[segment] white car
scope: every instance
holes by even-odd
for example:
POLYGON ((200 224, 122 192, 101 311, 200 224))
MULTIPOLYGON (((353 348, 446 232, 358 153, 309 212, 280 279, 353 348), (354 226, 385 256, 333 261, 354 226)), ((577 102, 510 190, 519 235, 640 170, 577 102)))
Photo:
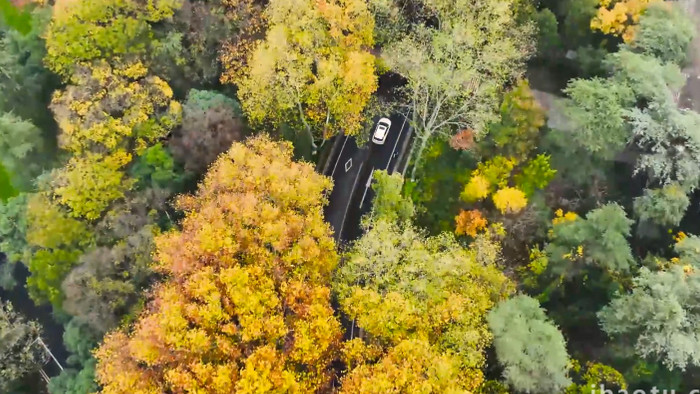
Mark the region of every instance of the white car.
POLYGON ((378 122, 376 128, 372 137, 372 142, 379 145, 383 145, 385 142, 391 125, 391 121, 387 118, 381 118, 378 122))

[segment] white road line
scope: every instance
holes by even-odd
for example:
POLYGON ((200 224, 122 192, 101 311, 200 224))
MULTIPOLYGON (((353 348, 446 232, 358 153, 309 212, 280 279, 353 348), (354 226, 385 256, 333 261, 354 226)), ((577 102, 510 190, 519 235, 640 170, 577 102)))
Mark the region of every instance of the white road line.
POLYGON ((342 232, 344 228, 345 223, 347 214, 352 200, 352 193, 355 189, 360 176, 362 167, 363 167, 364 163, 360 163, 360 165, 358 169, 358 173, 354 181, 353 186, 350 193, 350 197, 348 202, 346 206, 343 218, 341 225, 341 227, 337 234, 337 239, 339 240, 342 234, 342 232))
POLYGON ((404 127, 407 121, 407 119, 404 115, 404 120, 402 124, 401 128, 399 132, 399 136, 397 138, 395 143, 388 161, 385 170, 389 171, 388 170, 390 165, 395 151, 404 129, 404 127))
POLYGON ((361 208, 366 197, 368 190, 371 185, 373 178, 374 167, 370 173, 370 176, 367 181, 366 184, 364 192, 360 203, 359 206, 361 208))
POLYGON ((342 156, 343 151, 349 137, 347 136, 345 136, 345 141, 344 141, 337 159, 330 176, 332 177, 334 174, 337 167, 339 161, 342 156))

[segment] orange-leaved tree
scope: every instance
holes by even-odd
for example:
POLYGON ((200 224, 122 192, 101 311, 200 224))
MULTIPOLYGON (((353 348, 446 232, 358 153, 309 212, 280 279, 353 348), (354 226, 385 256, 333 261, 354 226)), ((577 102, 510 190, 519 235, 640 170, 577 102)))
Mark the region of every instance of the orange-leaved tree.
POLYGON ((455 218, 456 226, 455 233, 458 235, 466 234, 472 237, 476 237, 477 233, 487 227, 488 223, 487 219, 483 217, 482 213, 477 209, 473 209, 471 210, 460 210, 460 213, 455 218))
POLYGON ((180 230, 167 233, 156 239, 155 267, 168 278, 152 292, 154 298, 129 332, 119 330, 108 334, 97 352, 97 378, 107 393, 205 392, 209 393, 254 392, 317 392, 329 388, 332 378, 330 363, 336 357, 342 330, 330 305, 330 275, 338 260, 329 226, 322 219, 324 195, 331 185, 330 180, 314 172, 312 165, 292 162, 292 146, 262 136, 234 145, 213 164, 196 194, 179 198, 176 205, 186 213, 180 230))

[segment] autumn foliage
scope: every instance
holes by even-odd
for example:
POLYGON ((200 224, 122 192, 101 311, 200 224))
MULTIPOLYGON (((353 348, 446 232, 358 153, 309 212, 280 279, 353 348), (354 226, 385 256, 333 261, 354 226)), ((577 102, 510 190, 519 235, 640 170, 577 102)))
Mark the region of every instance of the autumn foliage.
POLYGON ((453 149, 458 150, 468 150, 474 147, 475 141, 475 134, 473 130, 469 129, 465 129, 458 132, 450 139, 449 144, 453 149))
POLYGON ((172 17, 175 11, 182 6, 183 0, 158 0, 145 2, 136 0, 110 0, 88 1, 61 0, 55 2, 52 19, 46 32, 47 54, 44 62, 54 72, 64 77, 69 77, 73 72, 75 66, 95 60, 126 58, 142 55, 153 49, 153 33, 151 25, 172 17))
POLYGON ((54 394, 208 394, 213 393, 418 394, 589 394, 602 385, 614 391, 664 385, 681 393, 697 388, 700 360, 700 235, 695 235, 700 212, 692 208, 700 182, 700 98, 682 94, 700 63, 695 50, 700 12, 681 0, 0 0, 0 293, 18 300, 16 313, 0 301, 0 393, 43 392, 54 394), (39 330, 22 313, 41 318, 47 347, 66 350, 57 356, 63 368, 45 382, 37 377, 46 357, 36 340, 39 330), (399 140, 382 147, 370 142, 378 118, 395 119, 389 134, 399 140), (335 182, 313 170, 334 166, 335 161, 353 169, 335 172, 335 182))
POLYGON ((257 125, 271 124, 276 127, 285 122, 320 137, 328 138, 342 130, 349 135, 357 134, 361 128, 363 110, 378 83, 375 73, 375 58, 369 51, 373 44, 374 21, 365 1, 361 0, 271 0, 265 12, 268 24, 265 38, 256 42, 248 55, 243 72, 236 67, 240 67, 241 48, 225 48, 222 59, 226 64, 222 80, 237 82, 239 99, 250 121, 257 125))
POLYGON ((114 200, 124 197, 125 192, 131 188, 133 182, 126 178, 126 168, 133 158, 159 139, 167 135, 174 126, 180 122, 182 109, 180 104, 172 99, 173 93, 167 83, 160 78, 148 75, 146 67, 140 62, 127 62, 112 66, 107 61, 97 61, 92 64, 78 66, 69 86, 54 95, 51 107, 61 131, 58 140, 59 146, 73 154, 66 166, 54 173, 53 190, 59 202, 71 209, 72 216, 93 220, 98 219, 114 200))
POLYGON ((614 2, 610 0, 600 0, 600 7, 596 15, 591 21, 591 28, 595 30, 599 30, 607 34, 622 36, 623 40, 628 43, 634 39, 635 31, 641 15, 651 3, 659 3, 664 0, 627 0, 614 2))
POLYGON ((220 78, 222 83, 232 83, 239 78, 242 78, 249 54, 255 47, 257 42, 255 38, 260 36, 264 33, 266 26, 266 20, 264 11, 262 6, 254 0, 221 0, 226 8, 226 14, 229 19, 237 24, 238 28, 237 34, 224 43, 220 52, 220 58, 224 71, 220 78))
POLYGON ((459 214, 455 217, 456 227, 455 234, 460 235, 465 234, 474 237, 476 236, 478 231, 482 230, 487 227, 488 221, 483 216, 479 210, 473 209, 475 210, 461 210, 459 214))
POLYGON ((214 163, 195 195, 181 197, 176 204, 186 213, 181 229, 156 238, 156 268, 170 278, 153 292, 153 300, 129 333, 120 330, 109 334, 97 352, 97 378, 106 393, 206 392, 211 393, 314 392, 330 386, 329 364, 335 357, 342 331, 330 305, 329 279, 338 259, 328 225, 322 219, 323 193, 330 188, 330 180, 315 173, 311 165, 291 162, 292 146, 261 136, 242 144, 237 143, 214 163))
POLYGON ((521 211, 527 204, 527 199, 522 191, 516 188, 508 187, 498 190, 493 196, 493 202, 497 209, 502 213, 516 213, 521 211))
POLYGON ((344 355, 351 370, 342 378, 341 393, 422 393, 471 392, 483 383, 484 350, 492 341, 485 323, 485 315, 496 302, 505 298, 512 292, 512 284, 498 269, 496 264, 500 256, 500 247, 488 234, 478 235, 468 249, 460 245, 450 233, 427 237, 414 227, 380 219, 355 243, 337 274, 334 284, 341 310, 361 328, 362 341, 357 340, 344 343, 344 355))

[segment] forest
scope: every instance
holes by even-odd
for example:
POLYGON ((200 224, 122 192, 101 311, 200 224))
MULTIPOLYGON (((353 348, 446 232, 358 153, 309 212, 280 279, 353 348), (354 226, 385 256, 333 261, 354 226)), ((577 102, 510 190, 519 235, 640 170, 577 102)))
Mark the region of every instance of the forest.
POLYGON ((0 0, 0 392, 65 394, 254 393, 566 393, 564 394, 700 392, 700 37, 696 38, 700 2, 679 0, 0 0), (371 210, 361 218, 358 239, 339 240, 324 214, 335 182, 323 169, 339 137, 353 138, 362 149, 371 149, 376 119, 392 115, 404 117, 413 134, 402 155, 404 171, 373 171, 371 210), (27 312, 45 310, 50 324, 27 312), (24 293, 30 303, 11 302, 24 293))

